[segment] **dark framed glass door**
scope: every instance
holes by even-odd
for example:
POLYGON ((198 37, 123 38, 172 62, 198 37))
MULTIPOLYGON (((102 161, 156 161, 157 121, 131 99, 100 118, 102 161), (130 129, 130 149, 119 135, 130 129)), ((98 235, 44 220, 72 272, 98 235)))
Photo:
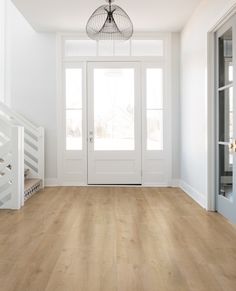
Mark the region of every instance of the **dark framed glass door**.
POLYGON ((236 20, 235 16, 216 32, 216 54, 217 58, 216 83, 216 111, 217 133, 216 131, 217 141, 216 157, 217 163, 217 185, 216 210, 232 222, 236 223, 236 193, 235 183, 236 141, 236 118, 235 111, 236 113, 235 84, 235 52, 236 28, 235 26, 236 20))

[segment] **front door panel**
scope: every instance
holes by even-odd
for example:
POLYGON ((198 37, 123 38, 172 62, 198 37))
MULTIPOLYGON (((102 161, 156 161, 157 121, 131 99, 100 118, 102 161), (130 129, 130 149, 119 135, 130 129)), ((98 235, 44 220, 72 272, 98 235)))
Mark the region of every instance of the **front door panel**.
POLYGON ((88 184, 141 184, 141 125, 140 90, 139 86, 140 82, 140 69, 138 63, 118 63, 105 62, 101 63, 88 63, 88 149, 88 184))

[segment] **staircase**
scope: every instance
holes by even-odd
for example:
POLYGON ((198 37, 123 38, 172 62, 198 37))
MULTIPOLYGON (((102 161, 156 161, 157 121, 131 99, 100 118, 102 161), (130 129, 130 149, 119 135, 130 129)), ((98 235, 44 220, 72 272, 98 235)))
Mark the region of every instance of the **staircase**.
POLYGON ((44 129, 34 125, 22 116, 14 112, 4 104, 0 102, 0 209, 19 209, 24 205, 25 201, 44 187, 44 129))
POLYGON ((28 200, 29 198, 40 190, 41 186, 41 180, 37 178, 28 178, 29 173, 30 175, 30 171, 29 169, 25 169, 24 178, 24 201, 28 200))

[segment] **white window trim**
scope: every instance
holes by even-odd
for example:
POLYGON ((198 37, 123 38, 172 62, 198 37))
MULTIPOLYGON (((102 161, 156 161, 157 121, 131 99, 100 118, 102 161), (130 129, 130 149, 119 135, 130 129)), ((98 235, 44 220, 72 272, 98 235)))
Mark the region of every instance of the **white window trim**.
MULTIPOLYGON (((61 40, 60 39, 61 45, 61 54, 63 61, 103 61, 103 59, 112 61, 116 60, 121 61, 142 60, 147 60, 153 61, 153 59, 162 61, 167 59, 169 57, 167 48, 169 39, 170 37, 170 33, 135 33, 132 38, 132 40, 162 40, 164 45, 163 50, 163 56, 130 56, 132 55, 126 56, 99 56, 98 53, 98 44, 97 47, 97 55, 95 56, 70 56, 72 57, 65 56, 64 45, 66 40, 89 40, 86 34, 82 33, 78 33, 62 34, 58 34, 58 35, 61 40)), ((130 55, 131 53, 131 47, 130 45, 130 55)))
MULTIPOLYGON (((143 57, 133 56, 122 57, 118 56, 106 57, 102 56, 92 57, 65 57, 64 52, 64 43, 65 39, 87 39, 87 36, 83 33, 57 33, 57 90, 58 94, 57 103, 58 137, 58 184, 63 185, 78 186, 82 185, 87 186, 87 152, 83 152, 87 150, 87 103, 86 99, 87 91, 86 77, 87 73, 86 68, 88 62, 133 62, 139 62, 142 66, 146 64, 152 64, 160 66, 164 69, 164 94, 168 111, 168 120, 163 131, 167 133, 164 144, 169 145, 167 151, 163 151, 163 156, 165 156, 167 164, 167 178, 163 184, 150 183, 144 179, 142 185, 145 186, 170 186, 172 182, 172 122, 171 118, 172 114, 171 101, 171 95, 172 91, 171 84, 171 33, 137 33, 134 35, 134 39, 160 39, 164 41, 163 57, 153 56, 147 56, 143 57), (72 181, 74 180, 67 181, 63 173, 63 167, 64 167, 62 155, 64 147, 62 142, 63 138, 62 133, 63 123, 63 118, 62 113, 64 109, 63 106, 63 92, 62 88, 63 80, 63 75, 62 73, 66 64, 78 64, 83 66, 84 78, 83 101, 85 105, 83 112, 83 151, 66 152, 66 156, 71 159, 83 157, 83 161, 84 173, 86 174, 86 178, 84 177, 79 181, 72 181)), ((152 152, 156 152, 154 154, 158 156, 160 155, 160 151, 149 151, 152 152)), ((143 134, 142 138, 146 138, 146 134, 143 134)), ((144 125, 142 125, 142 130, 144 130, 144 125)))

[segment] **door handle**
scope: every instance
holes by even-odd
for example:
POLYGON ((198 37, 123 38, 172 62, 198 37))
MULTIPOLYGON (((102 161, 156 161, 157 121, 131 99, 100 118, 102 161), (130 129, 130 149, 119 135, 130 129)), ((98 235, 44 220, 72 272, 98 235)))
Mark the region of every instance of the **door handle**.
POLYGON ((88 139, 89 143, 93 143, 94 142, 93 135, 93 131, 89 131, 88 135, 89 135, 88 139))
POLYGON ((236 152, 236 140, 233 141, 233 142, 229 144, 229 150, 232 152, 236 152))

